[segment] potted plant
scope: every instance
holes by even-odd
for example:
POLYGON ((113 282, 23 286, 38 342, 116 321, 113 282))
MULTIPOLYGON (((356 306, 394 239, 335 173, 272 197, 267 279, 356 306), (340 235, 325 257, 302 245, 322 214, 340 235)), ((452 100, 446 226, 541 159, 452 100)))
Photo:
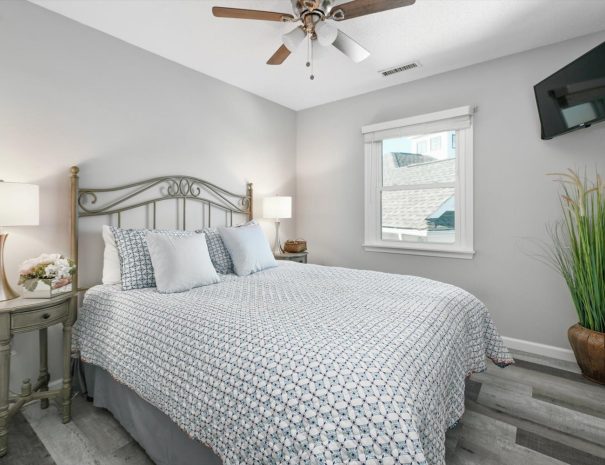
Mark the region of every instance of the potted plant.
POLYGON ((64 257, 59 254, 43 254, 36 258, 27 260, 22 265, 19 274, 19 284, 22 289, 22 296, 25 298, 50 298, 63 293, 72 291, 72 276, 74 275, 76 268, 73 260, 64 257))
POLYGON ((591 181, 570 169, 567 173, 556 174, 562 187, 561 202, 563 213, 563 220, 550 229, 552 241, 552 262, 565 280, 570 292, 578 317, 578 323, 569 328, 568 333, 569 340, 577 361, 585 377, 593 381, 605 384, 605 185, 598 174, 595 181, 591 181))

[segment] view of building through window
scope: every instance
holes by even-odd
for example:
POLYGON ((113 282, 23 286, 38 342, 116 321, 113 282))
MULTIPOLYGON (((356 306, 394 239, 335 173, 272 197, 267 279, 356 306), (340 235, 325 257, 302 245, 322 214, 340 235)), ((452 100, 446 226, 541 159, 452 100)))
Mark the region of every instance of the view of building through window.
POLYGON ((448 131, 436 133, 382 140, 382 151, 381 228, 383 240, 398 241, 419 241, 449 243, 455 242, 455 228, 456 132, 448 131))

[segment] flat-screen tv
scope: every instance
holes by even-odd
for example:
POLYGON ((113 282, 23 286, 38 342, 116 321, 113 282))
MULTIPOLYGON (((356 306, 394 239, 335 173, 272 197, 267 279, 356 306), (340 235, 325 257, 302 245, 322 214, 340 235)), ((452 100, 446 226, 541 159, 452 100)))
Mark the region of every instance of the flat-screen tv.
POLYGON ((541 124, 541 139, 551 139, 556 136, 576 129, 588 127, 595 123, 605 120, 605 42, 604 42, 555 73, 534 86, 535 93, 541 124))

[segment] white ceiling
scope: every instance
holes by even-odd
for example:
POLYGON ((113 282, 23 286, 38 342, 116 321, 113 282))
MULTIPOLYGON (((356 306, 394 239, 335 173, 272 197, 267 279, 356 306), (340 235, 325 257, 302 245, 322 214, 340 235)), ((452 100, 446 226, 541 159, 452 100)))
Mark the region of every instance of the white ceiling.
POLYGON ((291 108, 298 110, 394 85, 545 45, 603 30, 605 26, 605 0, 417 0, 416 5, 340 22, 335 24, 371 52, 371 57, 359 64, 354 64, 336 49, 317 46, 315 54, 315 80, 311 82, 306 66, 306 47, 302 46, 280 66, 269 66, 264 63, 281 44, 281 34, 286 31, 284 23, 214 18, 210 11, 213 5, 291 12, 290 0, 30 0, 37 4, 161 56, 291 108), (384 78, 377 71, 410 62, 420 61, 422 68, 384 78))

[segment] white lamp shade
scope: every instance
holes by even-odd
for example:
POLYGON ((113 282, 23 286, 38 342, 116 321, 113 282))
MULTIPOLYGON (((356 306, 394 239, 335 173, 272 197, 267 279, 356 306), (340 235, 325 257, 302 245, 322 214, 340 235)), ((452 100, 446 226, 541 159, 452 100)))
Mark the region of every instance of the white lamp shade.
POLYGON ((39 189, 37 185, 29 184, 6 182, 0 182, 0 226, 18 226, 39 225, 39 189))
POLYGON ((287 49, 291 52, 294 52, 303 41, 306 37, 306 33, 299 27, 297 27, 285 35, 282 36, 282 40, 287 49))
POLYGON ((266 218, 281 219, 288 218, 292 218, 292 198, 288 196, 275 196, 271 197, 267 197, 263 199, 263 217, 266 218))
POLYGON ((330 45, 334 43, 338 35, 338 29, 324 21, 320 21, 315 27, 315 31, 317 35, 318 40, 322 46, 326 46, 330 45))

